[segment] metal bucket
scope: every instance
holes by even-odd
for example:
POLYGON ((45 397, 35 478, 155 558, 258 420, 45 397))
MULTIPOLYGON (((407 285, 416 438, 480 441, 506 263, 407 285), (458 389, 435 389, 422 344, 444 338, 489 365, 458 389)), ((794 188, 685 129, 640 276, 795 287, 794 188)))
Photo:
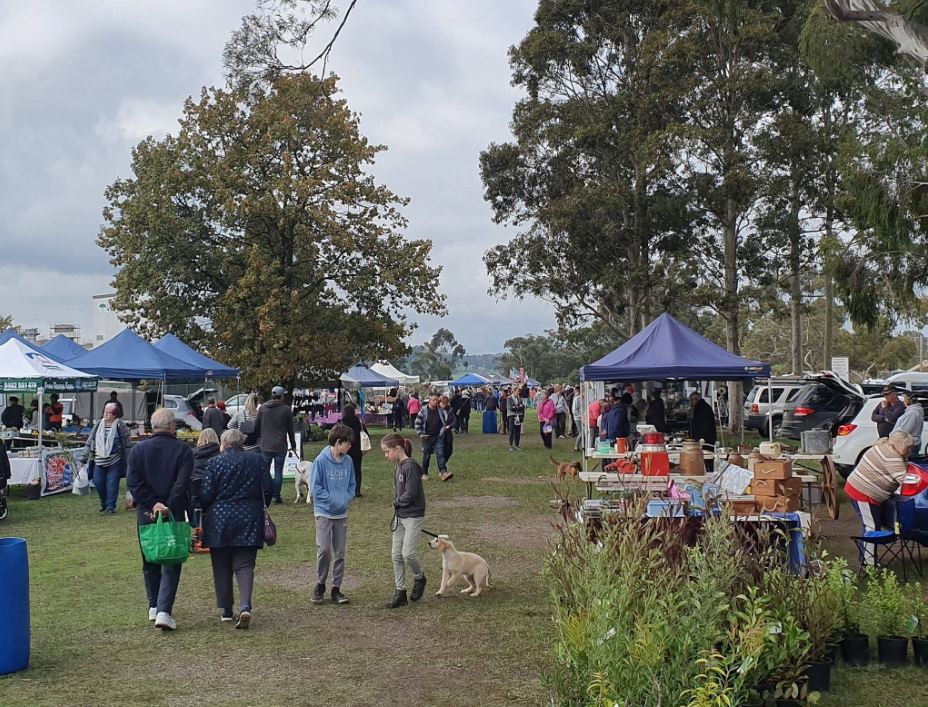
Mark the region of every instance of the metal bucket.
POLYGON ((801 441, 802 453, 809 454, 827 454, 831 449, 831 436, 829 431, 825 429, 814 429, 801 432, 801 441))

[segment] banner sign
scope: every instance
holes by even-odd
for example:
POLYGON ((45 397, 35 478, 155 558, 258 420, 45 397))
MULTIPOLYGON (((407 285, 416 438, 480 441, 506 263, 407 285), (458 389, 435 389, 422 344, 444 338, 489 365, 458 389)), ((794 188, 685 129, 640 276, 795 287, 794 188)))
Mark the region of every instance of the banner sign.
POLYGON ((71 490, 77 470, 77 464, 71 451, 55 449, 42 452, 42 496, 51 495, 71 490))
POLYGON ((0 393, 36 393, 40 387, 44 387, 47 392, 76 392, 95 391, 97 388, 98 378, 52 379, 30 378, 0 378, 0 393))

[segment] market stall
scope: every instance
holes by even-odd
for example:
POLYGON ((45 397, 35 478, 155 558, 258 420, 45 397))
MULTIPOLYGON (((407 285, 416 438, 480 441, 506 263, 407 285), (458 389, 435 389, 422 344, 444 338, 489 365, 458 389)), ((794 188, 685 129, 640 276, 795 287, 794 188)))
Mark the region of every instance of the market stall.
POLYGON ((420 377, 407 374, 404 373, 387 361, 380 361, 370 365, 371 371, 388 379, 395 379, 401 385, 408 386, 420 383, 420 377))
POLYGON ((73 450, 62 447, 46 448, 42 441, 46 435, 42 421, 43 398, 46 393, 71 393, 96 390, 97 377, 52 360, 43 352, 17 336, 9 336, 0 346, 0 393, 32 393, 38 397, 39 422, 36 446, 10 451, 10 459, 12 475, 11 484, 40 484, 42 496, 70 490, 77 468, 77 459, 73 450))
POLYGON ((362 363, 358 363, 340 376, 340 383, 344 388, 358 391, 359 398, 362 402, 357 412, 367 424, 386 426, 391 412, 386 407, 371 409, 363 403, 365 396, 363 390, 373 388, 394 388, 399 386, 399 381, 382 375, 373 371, 370 367, 362 363))
POLYGON ((41 348, 46 353, 52 358, 60 362, 67 362, 87 352, 88 349, 81 346, 69 338, 62 334, 58 334, 41 348))

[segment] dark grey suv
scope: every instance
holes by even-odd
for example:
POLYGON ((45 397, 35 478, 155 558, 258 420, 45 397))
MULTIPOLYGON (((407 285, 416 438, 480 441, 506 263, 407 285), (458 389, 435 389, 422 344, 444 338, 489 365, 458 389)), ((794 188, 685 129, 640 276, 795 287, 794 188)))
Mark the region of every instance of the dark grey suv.
POLYGON ((864 397, 854 391, 845 383, 828 378, 821 378, 806 384, 785 408, 781 430, 782 437, 799 440, 803 431, 815 429, 828 429, 833 437, 838 427, 853 418, 863 405, 864 397))

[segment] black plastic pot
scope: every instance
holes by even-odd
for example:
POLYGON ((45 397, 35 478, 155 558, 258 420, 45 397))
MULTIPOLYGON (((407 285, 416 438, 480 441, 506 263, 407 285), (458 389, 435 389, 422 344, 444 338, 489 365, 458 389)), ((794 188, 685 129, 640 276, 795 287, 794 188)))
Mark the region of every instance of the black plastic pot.
POLYGON ((854 666, 865 666, 869 664, 869 636, 862 634, 855 634, 844 638, 840 643, 842 660, 847 664, 854 666))
POLYGON ((39 500, 41 497, 41 484, 28 484, 26 488, 26 498, 29 500, 39 500))
POLYGON ((809 691, 826 692, 830 690, 832 663, 828 660, 820 662, 812 662, 806 672, 808 679, 808 687, 809 691))
POLYGON ((837 664, 839 653, 840 645, 837 643, 828 644, 827 652, 824 659, 830 661, 833 665, 837 664))
POLYGON ((916 665, 923 667, 928 667, 928 638, 913 638, 912 641, 913 647, 914 661, 916 665))
POLYGON ((894 636, 878 636, 877 640, 879 661, 888 666, 901 666, 907 663, 908 639, 904 637, 894 636))

